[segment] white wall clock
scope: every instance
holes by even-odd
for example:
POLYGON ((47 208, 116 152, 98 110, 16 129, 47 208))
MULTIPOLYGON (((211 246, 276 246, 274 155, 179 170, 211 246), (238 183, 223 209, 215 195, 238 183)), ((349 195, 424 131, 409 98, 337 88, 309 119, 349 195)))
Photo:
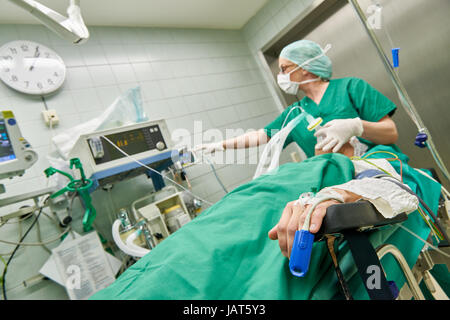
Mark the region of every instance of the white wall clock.
POLYGON ((45 95, 53 92, 60 88, 65 79, 66 73, 66 67, 60 56, 53 50, 41 44, 25 40, 19 40, 6 43, 0 49, 0 79, 8 86, 20 92, 35 95, 45 95))

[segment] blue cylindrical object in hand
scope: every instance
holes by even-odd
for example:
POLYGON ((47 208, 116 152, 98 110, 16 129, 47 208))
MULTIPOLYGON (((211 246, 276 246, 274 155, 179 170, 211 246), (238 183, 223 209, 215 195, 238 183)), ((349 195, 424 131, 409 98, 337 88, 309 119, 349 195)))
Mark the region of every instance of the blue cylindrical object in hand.
POLYGON ((312 249, 314 241, 314 234, 313 234, 306 230, 300 230, 296 231, 292 249, 290 259, 289 265, 291 273, 295 276, 300 277, 304 277, 307 272, 309 267, 312 249))

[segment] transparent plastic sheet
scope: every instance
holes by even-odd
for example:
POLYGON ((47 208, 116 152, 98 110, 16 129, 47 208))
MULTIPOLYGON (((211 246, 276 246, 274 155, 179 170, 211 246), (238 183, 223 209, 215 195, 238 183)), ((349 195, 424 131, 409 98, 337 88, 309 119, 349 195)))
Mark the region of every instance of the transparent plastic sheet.
MULTIPOLYGON (((70 172, 68 155, 78 139, 83 134, 113 128, 124 126, 149 120, 143 108, 141 90, 139 86, 134 88, 129 89, 121 95, 117 97, 113 103, 101 114, 97 117, 93 119, 66 130, 51 138, 56 150, 46 156, 52 167, 66 172, 70 172)), ((60 175, 54 175, 48 179, 51 184, 62 188, 67 184, 68 179, 60 175)))
POLYGON ((254 179, 258 178, 261 175, 271 172, 275 169, 279 167, 279 159, 284 145, 287 138, 289 134, 300 122, 307 114, 303 112, 292 120, 280 131, 273 135, 268 143, 264 149, 253 178, 254 179))
POLYGON ((60 156, 66 160, 69 153, 80 135, 106 129, 119 127, 148 120, 148 116, 146 115, 142 105, 142 99, 140 87, 137 87, 130 89, 115 99, 115 100, 102 114, 95 118, 86 122, 64 131, 52 138, 52 140, 60 156))
MULTIPOLYGON (((56 151, 47 155, 47 159, 49 162, 50 166, 54 168, 70 174, 73 176, 73 172, 71 168, 70 170, 69 160, 65 160, 57 156, 56 151)), ((59 174, 55 174, 47 178, 47 187, 51 185, 54 186, 58 190, 59 190, 67 186, 70 181, 66 176, 59 174)))

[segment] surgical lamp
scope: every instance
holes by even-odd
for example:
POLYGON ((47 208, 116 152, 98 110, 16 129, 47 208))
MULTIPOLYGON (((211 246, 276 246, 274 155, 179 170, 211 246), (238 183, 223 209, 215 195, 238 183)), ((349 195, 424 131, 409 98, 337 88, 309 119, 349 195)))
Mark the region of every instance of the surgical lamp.
POLYGON ((89 37, 89 32, 82 18, 80 7, 80 0, 71 0, 67 10, 68 18, 34 0, 11 0, 9 1, 29 12, 42 23, 61 37, 75 44, 80 44, 85 42, 89 37))

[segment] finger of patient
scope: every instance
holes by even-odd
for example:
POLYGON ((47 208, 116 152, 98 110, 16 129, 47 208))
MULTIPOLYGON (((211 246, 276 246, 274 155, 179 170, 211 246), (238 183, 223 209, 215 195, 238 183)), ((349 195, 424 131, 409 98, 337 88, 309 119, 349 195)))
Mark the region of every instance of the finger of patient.
POLYGON ((268 233, 268 237, 272 240, 277 240, 278 238, 278 224, 274 226, 268 233))
POLYGON ((312 233, 317 233, 319 230, 323 222, 323 220, 326 214, 328 207, 339 203, 338 201, 334 200, 328 200, 321 203, 317 206, 312 214, 311 218, 310 231, 312 233))
POLYGON ((290 202, 285 206, 280 219, 278 223, 278 226, 282 228, 285 228, 287 225, 291 217, 293 211, 294 201, 290 202))
POLYGON ((290 256, 296 231, 299 229, 299 221, 304 209, 303 205, 299 203, 298 203, 293 206, 293 213, 289 222, 287 229, 287 252, 289 256, 290 256))
POLYGON ((311 205, 306 205, 301 215, 300 214, 300 218, 298 224, 298 230, 301 230, 305 221, 307 215, 307 211, 308 212, 311 205))
POLYGON ((311 217, 311 221, 309 231, 312 233, 317 233, 319 230, 322 224, 324 218, 326 214, 326 211, 328 206, 317 206, 313 212, 311 217))
POLYGON ((282 252, 284 256, 287 256, 286 236, 287 226, 291 217, 293 208, 293 202, 287 204, 282 214, 282 216, 278 224, 277 231, 279 245, 282 252))

